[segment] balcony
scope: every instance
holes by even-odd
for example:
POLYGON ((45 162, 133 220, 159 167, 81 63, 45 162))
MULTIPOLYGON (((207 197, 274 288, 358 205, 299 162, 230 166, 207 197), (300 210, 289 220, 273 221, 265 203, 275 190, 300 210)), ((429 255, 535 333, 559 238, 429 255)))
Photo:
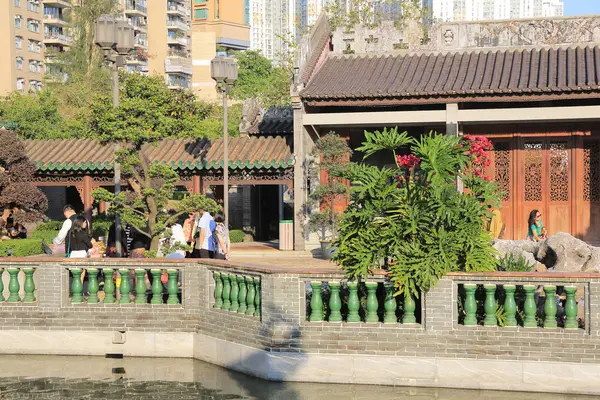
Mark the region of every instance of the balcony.
POLYGON ((178 15, 182 17, 188 18, 191 16, 191 12, 189 7, 182 6, 182 5, 177 3, 171 2, 170 1, 167 7, 167 14, 172 15, 178 15))
POLYGON ((176 75, 169 75, 168 78, 168 88, 172 90, 178 90, 189 89, 191 85, 189 79, 186 79, 176 75))
POLYGON ((167 28, 170 29, 178 29, 184 31, 188 31, 190 27, 189 23, 184 22, 183 20, 175 19, 167 19, 167 28))
POLYGON ((184 50, 168 49, 168 57, 176 57, 189 59, 189 55, 188 51, 184 50))
POLYGON ((146 6, 143 6, 137 3, 130 0, 126 0, 124 7, 124 12, 126 15, 143 16, 147 16, 147 10, 146 6))
POLYGON ((44 34, 44 44, 54 44, 67 46, 71 45, 71 44, 73 40, 71 36, 66 35, 58 33, 50 32, 48 32, 44 34))
POLYGON ((187 37, 181 37, 177 38, 177 37, 168 36, 167 41, 168 44, 175 45, 183 46, 187 47, 189 44, 189 42, 187 37))
POLYGON ((43 5, 61 8, 70 8, 71 4, 70 0, 42 0, 43 5))
POLYGON ((176 73, 188 75, 192 75, 192 64, 191 59, 187 58, 173 57, 168 57, 165 61, 165 73, 176 73))
POLYGON ((135 31, 138 31, 146 33, 147 31, 147 22, 145 21, 138 21, 134 22, 131 22, 132 27, 133 26, 135 31))
POLYGON ((44 17, 44 24, 49 25, 63 26, 67 24, 67 21, 63 19, 61 15, 56 13, 52 13, 50 14, 45 14, 44 17))
POLYGON ((139 36, 135 36, 135 41, 134 39, 135 46, 133 46, 137 48, 148 49, 148 42, 147 38, 143 37, 138 35, 139 36))
POLYGON ((146 57, 140 55, 134 54, 130 54, 126 56, 125 55, 126 64, 129 65, 147 65, 148 61, 146 57))

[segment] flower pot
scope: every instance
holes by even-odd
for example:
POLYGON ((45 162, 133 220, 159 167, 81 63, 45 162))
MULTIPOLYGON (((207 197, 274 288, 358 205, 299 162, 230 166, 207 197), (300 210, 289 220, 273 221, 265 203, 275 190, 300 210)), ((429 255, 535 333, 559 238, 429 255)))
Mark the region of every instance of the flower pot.
POLYGON ((321 241, 321 248, 324 258, 328 260, 332 258, 332 257, 335 253, 337 249, 335 246, 333 246, 331 241, 321 241))

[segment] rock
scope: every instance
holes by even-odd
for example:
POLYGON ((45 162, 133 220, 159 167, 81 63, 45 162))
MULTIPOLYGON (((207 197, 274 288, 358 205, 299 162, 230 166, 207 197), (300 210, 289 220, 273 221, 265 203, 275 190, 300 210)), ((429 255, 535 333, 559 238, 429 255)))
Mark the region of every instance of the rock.
POLYGON ((536 258, 549 268, 553 268, 554 272, 581 272, 591 258, 592 252, 589 246, 584 242, 574 237, 567 233, 561 232, 541 242, 536 258))
POLYGON ((590 247, 591 254, 590 258, 587 263, 583 266, 582 271, 587 272, 600 272, 600 248, 596 247, 590 247))
POLYGON ((495 240, 493 246, 497 250, 501 257, 512 255, 514 260, 517 261, 521 256, 531 265, 536 265, 538 262, 535 257, 539 250, 540 244, 532 241, 522 240, 495 240))

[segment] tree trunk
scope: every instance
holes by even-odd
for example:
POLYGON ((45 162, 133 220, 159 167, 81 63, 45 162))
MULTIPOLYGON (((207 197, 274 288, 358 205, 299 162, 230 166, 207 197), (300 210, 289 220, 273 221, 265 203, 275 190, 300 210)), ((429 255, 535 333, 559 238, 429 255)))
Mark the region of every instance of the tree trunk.
POLYGON ((158 236, 156 236, 152 238, 150 247, 150 251, 154 252, 158 252, 159 248, 159 243, 160 237, 158 236))

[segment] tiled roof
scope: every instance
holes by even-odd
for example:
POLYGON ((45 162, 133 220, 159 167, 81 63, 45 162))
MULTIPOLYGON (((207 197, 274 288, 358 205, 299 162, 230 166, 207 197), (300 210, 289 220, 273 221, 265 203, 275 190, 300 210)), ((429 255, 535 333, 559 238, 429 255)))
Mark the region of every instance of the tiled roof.
POLYGON ((534 101, 567 98, 600 97, 600 46, 564 48, 541 48, 510 50, 501 50, 377 56, 330 56, 301 93, 303 99, 313 105, 370 104, 384 103, 391 104, 442 103, 449 101, 510 101, 518 97, 517 101, 534 101))
POLYGON ((300 78, 303 83, 308 82, 319 62, 319 60, 332 34, 332 30, 325 12, 322 12, 317 19, 306 38, 307 42, 302 44, 302 47, 305 47, 302 52, 306 58, 302 64, 302 68, 300 78))
MULTIPOLYGON (((114 151, 112 145, 105 145, 96 140, 86 139, 76 139, 72 140, 29 140, 25 142, 27 154, 40 171, 85 171, 108 170, 113 168, 114 158, 114 151)), ((170 165, 177 170, 188 170, 221 169, 223 165, 223 139, 211 142, 205 139, 186 139, 168 139, 153 145, 146 145, 143 150, 151 161, 170 165)), ((293 158, 288 143, 284 137, 245 137, 245 138, 229 138, 229 165, 231 169, 286 168, 293 166, 293 158)))
POLYGON ((281 107, 272 107, 268 110, 266 112, 262 118, 256 118, 253 124, 249 127, 247 132, 248 134, 263 135, 284 135, 293 134, 293 111, 291 107, 279 106, 281 107))

